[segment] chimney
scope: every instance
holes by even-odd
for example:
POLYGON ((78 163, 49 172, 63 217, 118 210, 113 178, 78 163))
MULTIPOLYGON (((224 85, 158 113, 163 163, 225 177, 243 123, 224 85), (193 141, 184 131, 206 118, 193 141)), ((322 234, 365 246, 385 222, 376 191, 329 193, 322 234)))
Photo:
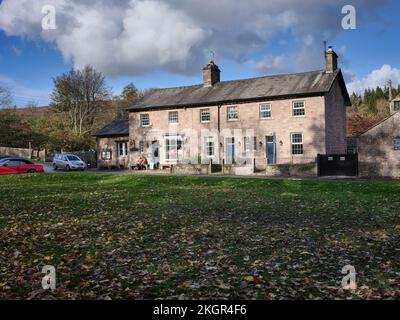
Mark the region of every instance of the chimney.
POLYGON ((331 46, 330 46, 326 52, 325 51, 326 67, 326 73, 331 73, 335 72, 338 68, 338 57, 337 55, 331 46))
POLYGON ((211 87, 217 83, 220 82, 220 74, 221 72, 219 68, 214 62, 215 61, 210 61, 210 63, 206 65, 203 69, 203 81, 204 87, 211 87))
POLYGON ((393 93, 392 82, 390 79, 388 82, 389 97, 389 101, 390 103, 393 99, 393 93))

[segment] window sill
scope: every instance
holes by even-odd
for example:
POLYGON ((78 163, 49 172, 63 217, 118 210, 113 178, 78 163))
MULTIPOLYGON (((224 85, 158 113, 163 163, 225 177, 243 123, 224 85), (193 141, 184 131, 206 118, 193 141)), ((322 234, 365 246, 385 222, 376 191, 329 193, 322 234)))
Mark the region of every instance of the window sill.
POLYGON ((212 122, 210 121, 202 121, 199 123, 204 124, 208 124, 212 122))
POLYGON ((226 121, 231 122, 237 122, 240 120, 238 119, 229 119, 226 121))
POLYGON ((274 120, 274 118, 273 117, 261 118, 260 116, 259 120, 274 120))
POLYGON ((146 128, 151 127, 151 125, 141 125, 142 128, 146 128))
POLYGON ((180 124, 178 123, 169 123, 169 126, 177 126, 180 124))
POLYGON ((294 116, 293 114, 292 118, 305 118, 306 116, 307 115, 294 116))

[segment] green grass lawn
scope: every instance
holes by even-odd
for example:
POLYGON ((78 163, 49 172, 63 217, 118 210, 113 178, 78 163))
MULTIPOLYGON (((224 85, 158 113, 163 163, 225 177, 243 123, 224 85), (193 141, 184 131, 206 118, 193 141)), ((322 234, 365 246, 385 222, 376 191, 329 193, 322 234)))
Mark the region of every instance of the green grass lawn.
POLYGON ((172 299, 220 298, 239 299, 329 299, 400 298, 400 184, 392 182, 326 181, 313 180, 303 181, 192 177, 138 176, 67 173, 66 174, 5 176, 0 177, 0 298, 135 299, 167 298, 172 299), (346 264, 356 267, 358 289, 352 293, 341 290, 342 269, 346 264), (52 292, 41 290, 42 269, 43 265, 54 265, 57 272, 57 289, 52 292))

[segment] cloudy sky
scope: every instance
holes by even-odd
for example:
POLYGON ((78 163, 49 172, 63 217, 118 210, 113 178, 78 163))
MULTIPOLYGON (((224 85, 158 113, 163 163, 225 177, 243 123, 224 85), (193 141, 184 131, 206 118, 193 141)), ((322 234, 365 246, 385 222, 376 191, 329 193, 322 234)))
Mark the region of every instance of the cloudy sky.
POLYGON ((139 88, 180 86, 201 83, 201 68, 210 60, 210 50, 215 51, 217 61, 222 71, 223 80, 246 78, 255 76, 316 70, 324 68, 323 41, 327 41, 340 54, 340 65, 346 76, 349 91, 360 91, 367 87, 383 85, 391 78, 396 86, 400 81, 399 37, 400 25, 400 1, 389 0, 217 0, 15 0, 0 0, 0 84, 11 89, 16 104, 22 106, 31 101, 43 106, 48 103, 54 77, 74 67, 79 68, 89 63, 107 76, 109 85, 117 95, 125 84, 132 82, 139 88), (343 30, 342 25, 342 6, 351 4, 357 9, 357 30, 343 30), (42 21, 46 14, 41 11, 45 5, 52 5, 56 11, 56 30, 43 30, 42 21))

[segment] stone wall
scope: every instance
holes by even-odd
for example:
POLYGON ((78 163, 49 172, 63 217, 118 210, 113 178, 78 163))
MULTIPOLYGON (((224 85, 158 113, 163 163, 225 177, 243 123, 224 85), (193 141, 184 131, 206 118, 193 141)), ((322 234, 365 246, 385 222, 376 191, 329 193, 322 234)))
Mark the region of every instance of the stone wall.
POLYGON ((20 158, 31 159, 33 158, 38 159, 42 161, 45 161, 46 155, 46 151, 44 150, 36 150, 20 148, 0 147, 0 156, 5 156, 16 157, 20 158))
POLYGON ((400 150, 395 150, 394 145, 394 138, 400 137, 400 113, 397 113, 392 116, 360 136, 358 140, 359 162, 359 174, 363 177, 386 177, 400 179, 400 150))
POLYGON ((175 174, 199 175, 205 175, 213 173, 221 172, 221 169, 222 171, 221 165, 212 164, 214 165, 202 164, 195 165, 189 164, 178 164, 172 166, 172 173, 175 174))
POLYGON ((318 168, 316 162, 305 164, 289 164, 275 165, 267 166, 266 171, 266 176, 285 177, 316 177, 318 174, 318 168))
POLYGON ((346 108, 344 98, 341 92, 341 88, 337 79, 334 84, 330 93, 326 97, 326 106, 325 121, 326 125, 325 129, 326 143, 326 154, 346 154, 347 148, 346 134, 347 130, 346 125, 346 108))
MULTIPOLYGON (((125 169, 129 168, 130 158, 130 152, 128 151, 128 156, 122 158, 118 156, 118 152, 117 145, 118 142, 124 142, 129 140, 129 136, 122 136, 120 137, 102 137, 97 139, 97 167, 100 169, 125 169), (107 145, 107 149, 111 150, 111 160, 102 160, 102 149, 103 151, 107 145)), ((130 148, 128 141, 128 149, 130 148)))

